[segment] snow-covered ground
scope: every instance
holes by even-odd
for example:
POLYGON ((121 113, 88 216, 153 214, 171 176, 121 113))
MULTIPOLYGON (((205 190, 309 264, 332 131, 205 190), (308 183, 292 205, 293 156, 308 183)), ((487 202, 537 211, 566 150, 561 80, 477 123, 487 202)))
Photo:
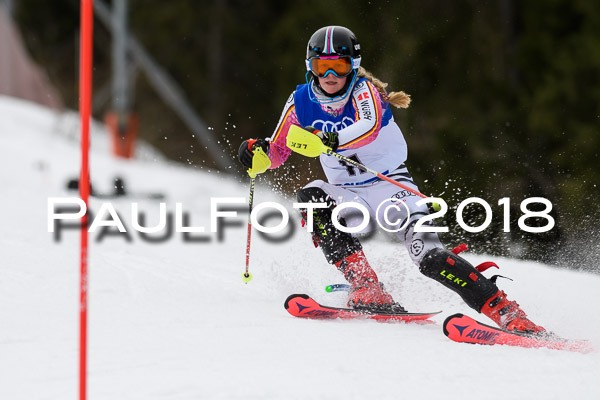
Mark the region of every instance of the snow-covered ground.
MULTIPOLYGON (((460 312, 486 320, 462 304, 459 297, 421 275, 398 244, 385 240, 368 242, 364 249, 391 293, 408 308, 415 311, 444 310, 430 325, 379 323, 372 321, 315 321, 295 319, 284 310, 283 302, 290 293, 309 293, 324 304, 343 305, 343 295, 324 293, 324 285, 342 281, 341 275, 325 262, 291 212, 296 229, 290 240, 272 244, 254 233, 251 259, 252 283, 243 284, 240 276, 244 268, 247 213, 241 212, 223 232, 224 238, 207 232, 203 241, 187 242, 179 232, 158 243, 146 243, 131 226, 131 203, 135 201, 148 216, 147 226, 158 222, 158 201, 132 197, 107 200, 91 199, 91 209, 97 213, 103 201, 113 203, 130 234, 130 242, 122 236, 91 234, 89 298, 89 399, 335 399, 398 398, 417 399, 600 399, 600 353, 580 354, 552 350, 454 344, 442 334, 441 322, 450 314, 460 312)), ((18 100, 0 96, 0 203, 2 212, 0 234, 0 399, 76 399, 78 385, 78 323, 79 237, 76 230, 63 230, 60 241, 47 231, 47 198, 76 196, 65 188, 67 180, 79 174, 79 148, 76 116, 64 116, 18 100)), ((190 225, 210 227, 210 197, 248 197, 248 181, 168 163, 146 148, 140 161, 124 161, 111 158, 105 133, 96 125, 92 139, 91 178, 98 192, 112 192, 111 179, 121 175, 132 192, 164 192, 168 210, 173 213, 177 202, 191 215, 190 225)), ((514 281, 502 280, 500 286, 522 305, 534 321, 566 337, 589 339, 600 349, 600 320, 597 310, 600 276, 510 259, 494 259, 514 281)), ((284 201, 259 179, 254 202, 284 201)), ((486 256, 465 255, 474 262, 485 261, 486 256)))

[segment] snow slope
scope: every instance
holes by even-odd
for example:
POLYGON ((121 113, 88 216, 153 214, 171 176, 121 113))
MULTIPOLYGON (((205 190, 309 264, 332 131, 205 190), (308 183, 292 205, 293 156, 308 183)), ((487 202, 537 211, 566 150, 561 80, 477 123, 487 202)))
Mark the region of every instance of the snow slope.
MULTIPOLYGON (((89 314, 89 399, 362 399, 366 398, 455 399, 600 398, 600 353, 582 354, 550 350, 476 346, 451 342, 443 335, 440 323, 450 314, 460 312, 486 320, 463 305, 457 296, 419 274, 400 245, 383 239, 366 243, 365 250, 392 295, 413 311, 445 310, 430 325, 388 324, 371 321, 306 321, 289 316, 282 305, 290 293, 309 293, 323 303, 343 305, 343 295, 324 293, 324 285, 343 281, 297 224, 297 217, 291 212, 295 233, 283 243, 270 243, 254 233, 251 263, 254 280, 245 286, 239 278, 244 266, 246 212, 233 219, 239 225, 224 228, 224 240, 207 233, 204 241, 186 242, 180 233, 158 243, 147 243, 131 228, 131 202, 136 202, 149 215, 148 226, 158 222, 158 202, 139 198, 110 199, 131 234, 129 242, 122 236, 91 236, 89 314)), ((77 399, 79 239, 76 230, 63 231, 59 242, 47 230, 47 198, 75 195, 64 188, 66 180, 79 174, 76 116, 60 116, 38 106, 0 96, 0 203, 2 212, 0 238, 0 399, 77 399)), ((96 125, 92 136, 91 173, 96 190, 109 192, 112 177, 122 175, 132 191, 165 191, 168 210, 173 212, 178 201, 191 216, 191 225, 209 227, 210 197, 247 197, 248 181, 174 165, 146 150, 142 161, 115 160, 109 155, 106 134, 96 125)), ((517 299, 533 320, 564 336, 589 339, 600 349, 600 320, 596 308, 600 277, 511 259, 494 259, 502 267, 501 273, 514 279, 500 282, 511 298, 517 299)), ((277 196, 259 179, 254 202, 285 201, 277 196)), ((92 199, 91 208, 95 213, 106 200, 92 199)), ((485 261, 486 256, 465 255, 474 262, 485 261)))

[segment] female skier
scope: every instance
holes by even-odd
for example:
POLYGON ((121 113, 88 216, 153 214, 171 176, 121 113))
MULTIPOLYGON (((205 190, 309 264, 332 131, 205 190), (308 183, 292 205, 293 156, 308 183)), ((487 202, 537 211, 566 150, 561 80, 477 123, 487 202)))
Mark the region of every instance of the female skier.
MULTIPOLYGON (((339 269, 351 285, 348 300, 348 307, 373 311, 401 312, 405 310, 386 291, 368 262, 358 239, 350 234, 336 229, 332 222, 332 212, 336 205, 346 202, 358 202, 368 209, 372 220, 384 221, 381 204, 406 204, 387 215, 387 221, 401 221, 407 227, 395 233, 405 245, 412 260, 424 274, 459 294, 468 306, 489 317, 502 328, 526 332, 542 332, 546 329, 531 322, 516 302, 508 300, 505 293, 463 258, 444 248, 435 233, 422 233, 413 231, 417 220, 430 213, 426 205, 415 205, 421 198, 386 181, 369 175, 328 155, 322 154, 320 160, 328 181, 315 180, 298 191, 297 196, 299 202, 327 203, 328 207, 315 209, 313 213, 313 240, 322 250, 328 262, 339 269)), ((407 145, 400 129, 394 120, 389 106, 407 108, 411 98, 403 92, 385 92, 386 85, 361 67, 360 44, 350 29, 338 26, 328 26, 317 30, 308 41, 306 61, 306 84, 299 85, 288 99, 277 127, 270 139, 250 139, 243 142, 239 150, 239 160, 247 168, 251 168, 256 148, 260 147, 269 157, 272 169, 278 167, 287 159, 291 152, 286 146, 286 138, 290 126, 296 125, 317 135, 325 145, 342 154, 418 191, 417 187, 404 164, 407 157, 407 145)), ((341 211, 340 224, 350 227, 358 226, 363 219, 341 211)), ((307 220, 305 211, 302 219, 307 220)))

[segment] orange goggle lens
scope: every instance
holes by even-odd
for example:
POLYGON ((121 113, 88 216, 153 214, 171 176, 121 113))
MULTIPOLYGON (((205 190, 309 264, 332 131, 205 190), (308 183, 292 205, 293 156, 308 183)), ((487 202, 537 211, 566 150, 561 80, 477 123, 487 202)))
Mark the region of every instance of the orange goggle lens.
POLYGON ((310 59, 310 69, 313 73, 319 77, 324 77, 328 71, 332 71, 336 76, 341 77, 348 75, 352 70, 352 62, 351 57, 346 56, 330 59, 317 58, 315 57, 310 59))

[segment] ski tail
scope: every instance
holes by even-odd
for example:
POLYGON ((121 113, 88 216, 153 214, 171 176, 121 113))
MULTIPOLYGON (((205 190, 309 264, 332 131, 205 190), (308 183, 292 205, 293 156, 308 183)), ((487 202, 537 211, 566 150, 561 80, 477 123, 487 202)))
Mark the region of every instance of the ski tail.
POLYGON ((447 317, 443 325, 444 334, 450 339, 456 342, 476 344, 494 345, 496 344, 514 346, 518 346, 528 348, 545 348, 586 353, 593 351, 593 348, 589 342, 584 340, 570 340, 562 338, 550 333, 527 334, 518 332, 510 331, 484 324, 462 314, 458 313, 447 317))

